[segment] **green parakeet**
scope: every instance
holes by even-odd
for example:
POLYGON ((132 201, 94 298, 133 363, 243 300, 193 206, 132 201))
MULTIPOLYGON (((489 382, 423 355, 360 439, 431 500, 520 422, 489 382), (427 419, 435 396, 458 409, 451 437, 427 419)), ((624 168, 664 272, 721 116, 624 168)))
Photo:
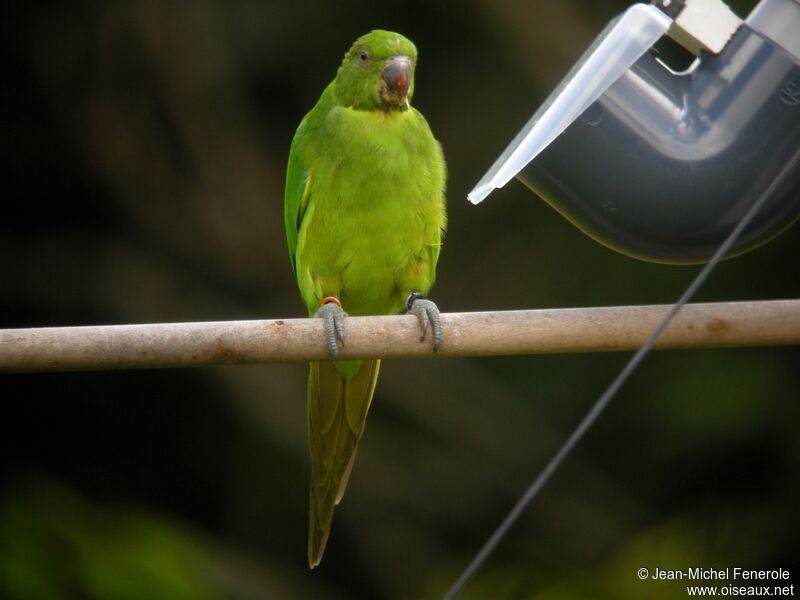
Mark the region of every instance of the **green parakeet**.
POLYGON ((310 315, 321 317, 332 360, 311 363, 308 384, 308 431, 311 466, 308 554, 310 568, 319 564, 328 538, 334 509, 344 493, 377 380, 380 360, 336 360, 345 341, 345 316, 391 314, 406 310, 418 316, 422 330, 421 342, 431 329, 434 352, 442 339, 438 308, 423 296, 433 284, 446 221, 444 192, 446 172, 442 151, 423 116, 411 106, 417 57, 415 44, 397 33, 376 30, 359 38, 347 52, 335 78, 297 128, 289 154, 285 192, 285 223, 289 252, 301 295, 310 315))

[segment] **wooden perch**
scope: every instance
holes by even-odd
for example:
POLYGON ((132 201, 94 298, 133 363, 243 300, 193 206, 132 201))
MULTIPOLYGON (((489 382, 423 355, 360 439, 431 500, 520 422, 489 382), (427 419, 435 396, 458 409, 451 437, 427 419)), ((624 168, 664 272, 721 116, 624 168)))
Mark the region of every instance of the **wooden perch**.
MULTIPOLYGON (((0 372, 25 372, 180 367, 328 359, 321 321, 317 319, 264 320, 16 329, 0 330, 0 372)), ((420 330, 415 316, 348 317, 342 358, 406 358, 461 357, 631 350, 638 348, 669 310, 669 305, 558 309, 442 314, 443 340, 439 354, 432 355, 430 342, 420 342, 420 330)), ((800 300, 686 304, 654 346, 663 349, 782 345, 800 344, 800 300)))

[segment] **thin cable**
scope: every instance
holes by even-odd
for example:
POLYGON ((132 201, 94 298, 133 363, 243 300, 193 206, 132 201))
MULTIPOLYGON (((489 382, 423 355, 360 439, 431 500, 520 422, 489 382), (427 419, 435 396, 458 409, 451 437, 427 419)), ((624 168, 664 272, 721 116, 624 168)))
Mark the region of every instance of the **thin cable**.
POLYGON ((730 249, 766 201, 798 160, 799 152, 788 163, 748 211, 674 305, 605 391, 598 399, 566 441, 548 463, 473 559, 459 578, 445 595, 443 600, 454 600, 481 567, 527 507, 534 499, 584 435, 588 431, 622 386, 632 374, 677 313, 691 298, 730 249))

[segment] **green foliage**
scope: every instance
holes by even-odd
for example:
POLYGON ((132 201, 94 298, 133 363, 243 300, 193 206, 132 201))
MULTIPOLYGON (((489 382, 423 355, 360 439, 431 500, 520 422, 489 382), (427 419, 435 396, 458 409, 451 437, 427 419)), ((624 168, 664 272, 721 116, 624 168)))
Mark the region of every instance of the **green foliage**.
POLYGON ((198 539, 162 519, 121 508, 103 509, 88 503, 71 490, 51 482, 33 481, 0 499, 0 588, 4 597, 13 600, 57 600, 61 598, 84 598, 134 600, 142 599, 203 600, 221 597, 214 592, 212 562, 198 539))

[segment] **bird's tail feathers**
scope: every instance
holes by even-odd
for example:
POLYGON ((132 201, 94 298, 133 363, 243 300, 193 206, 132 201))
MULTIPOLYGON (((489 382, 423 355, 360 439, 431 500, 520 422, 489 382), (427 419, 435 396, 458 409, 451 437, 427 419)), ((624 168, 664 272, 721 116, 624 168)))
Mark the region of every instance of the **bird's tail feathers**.
MULTIPOLYGON (((354 463, 358 442, 363 434, 365 422, 377 380, 381 360, 365 360, 358 370, 348 378, 340 374, 342 365, 327 361, 310 363, 308 390, 308 416, 309 444, 311 456, 311 481, 309 519, 308 558, 310 567, 314 568, 321 560, 329 535, 334 508, 344 494, 354 463)), ((350 372, 354 369, 343 369, 350 372)))

